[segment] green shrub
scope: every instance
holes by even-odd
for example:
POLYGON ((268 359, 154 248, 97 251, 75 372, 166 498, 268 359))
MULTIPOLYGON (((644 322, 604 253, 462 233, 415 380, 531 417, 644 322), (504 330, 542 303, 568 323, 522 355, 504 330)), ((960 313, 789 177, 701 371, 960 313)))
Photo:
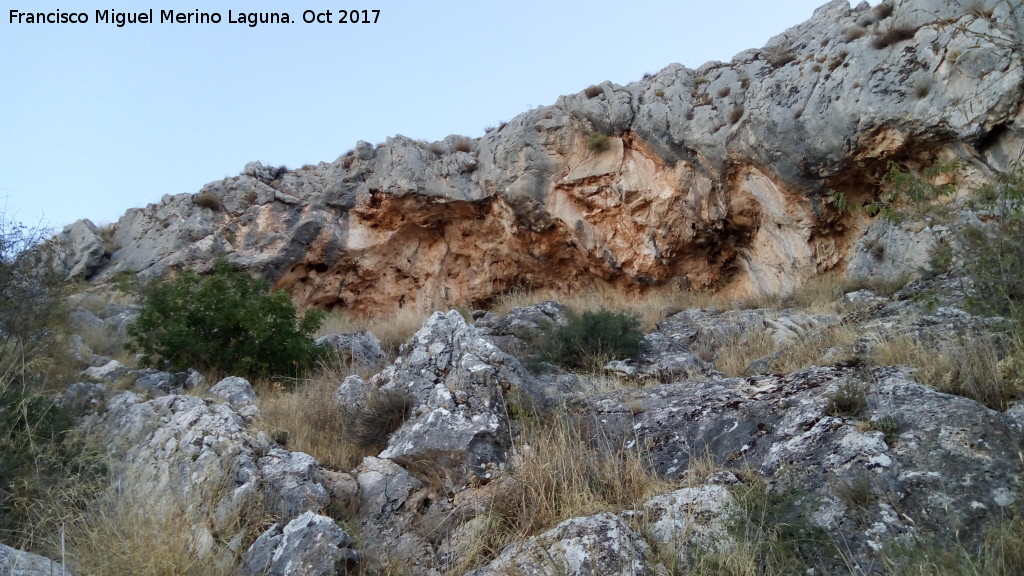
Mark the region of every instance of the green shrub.
POLYGON ((570 315, 566 326, 559 327, 542 339, 543 343, 541 357, 545 360, 566 368, 574 368, 598 370, 609 360, 633 357, 638 354, 642 337, 639 319, 627 314, 602 309, 594 312, 588 311, 578 315, 570 315))
POLYGON ((971 256, 964 259, 964 267, 975 288, 968 300, 968 309, 975 313, 1004 316, 1014 319, 1019 331, 1024 325, 1024 245, 1021 241, 1024 236, 1024 170, 1012 174, 1000 176, 995 185, 985 187, 976 192, 975 198, 980 207, 992 213, 996 217, 990 225, 968 227, 962 232, 961 239, 964 251, 971 256))
POLYGON ((156 365, 162 368, 213 370, 241 376, 295 375, 309 368, 316 359, 317 350, 311 338, 323 320, 322 311, 309 311, 300 319, 287 291, 267 292, 267 283, 252 278, 243 271, 234 269, 225 261, 216 261, 210 275, 203 277, 188 269, 172 281, 159 284, 145 291, 143 307, 137 320, 129 329, 130 350, 143 352, 143 363, 156 365))
POLYGON ((611 144, 609 137, 597 131, 591 133, 586 142, 586 148, 590 151, 595 152, 599 152, 607 150, 610 148, 611 144))

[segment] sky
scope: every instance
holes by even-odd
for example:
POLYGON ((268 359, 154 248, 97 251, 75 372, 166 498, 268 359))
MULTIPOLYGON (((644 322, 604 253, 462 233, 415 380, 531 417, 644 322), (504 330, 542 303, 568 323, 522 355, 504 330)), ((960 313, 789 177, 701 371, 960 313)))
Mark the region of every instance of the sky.
POLYGON ((238 174, 249 160, 292 167, 333 161, 362 139, 375 144, 397 134, 433 142, 453 133, 481 137, 483 129, 606 79, 624 85, 677 62, 693 69, 710 60, 728 61, 741 50, 761 47, 773 36, 809 18, 823 0, 721 0, 547 1, 392 0, 212 1, 185 3, 173 0, 115 1, 106 0, 68 1, 11 0, 0 15, 0 204, 5 219, 58 230, 82 217, 101 225, 116 221, 125 210, 159 201, 164 194, 196 193, 205 183, 238 174), (86 13, 88 23, 35 24, 11 22, 10 11, 86 13), (161 10, 220 13, 220 24, 159 23, 161 10), (96 11, 130 13, 153 11, 155 22, 124 25, 96 22, 96 11), (287 12, 293 24, 228 23, 241 12, 287 12), (376 23, 340 23, 341 9, 380 10, 376 23), (330 14, 332 23, 303 23, 304 12, 330 14))

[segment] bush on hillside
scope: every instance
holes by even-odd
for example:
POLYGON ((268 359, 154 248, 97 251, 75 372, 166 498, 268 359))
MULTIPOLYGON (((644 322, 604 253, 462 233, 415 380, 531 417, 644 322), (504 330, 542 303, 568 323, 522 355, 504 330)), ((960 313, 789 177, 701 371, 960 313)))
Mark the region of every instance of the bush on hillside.
POLYGON ((982 314, 1006 316, 1015 320, 1019 330, 1024 328, 1024 245, 1021 241, 1024 236, 1024 170, 1000 176, 995 185, 987 186, 978 191, 975 197, 980 207, 994 217, 989 225, 964 228, 962 235, 965 255, 964 266, 974 285, 973 293, 967 302, 971 311, 982 314))
POLYGON ((323 320, 323 312, 311 310, 300 318, 288 293, 284 291, 269 292, 266 282, 251 278, 245 271, 234 269, 225 261, 217 261, 210 275, 200 276, 190 269, 181 273, 172 281, 158 284, 146 291, 140 316, 128 332, 133 341, 129 349, 143 353, 143 363, 163 368, 211 370, 248 377, 276 375, 296 375, 310 368, 318 355, 312 336, 323 320))
POLYGON ((577 369, 600 370, 607 361, 632 357, 638 355, 642 336, 639 319, 628 314, 601 309, 597 311, 588 311, 578 315, 573 314, 569 316, 567 325, 559 327, 543 339, 541 357, 545 360, 566 368, 577 369))
POLYGON ((0 211, 0 533, 7 541, 15 541, 22 529, 29 525, 24 503, 68 473, 72 465, 73 447, 64 437, 74 424, 69 413, 55 406, 52 399, 55 384, 62 384, 71 377, 73 366, 67 357, 66 327, 67 311, 64 303, 67 290, 57 246, 44 242, 50 231, 10 221, 0 211))

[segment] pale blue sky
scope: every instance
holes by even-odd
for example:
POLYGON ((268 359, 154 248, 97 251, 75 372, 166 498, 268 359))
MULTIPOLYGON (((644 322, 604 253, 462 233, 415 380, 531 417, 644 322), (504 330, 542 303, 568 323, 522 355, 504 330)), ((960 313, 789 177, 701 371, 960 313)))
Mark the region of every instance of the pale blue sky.
POLYGON ((430 0, 179 2, 173 0, 32 2, 7 2, 0 17, 0 200, 6 203, 7 218, 59 228, 81 217, 102 224, 116 220, 126 209, 158 201, 162 195, 196 191, 207 182, 238 174, 248 160, 293 167, 337 159, 360 139, 375 143, 396 134, 433 141, 451 134, 482 136, 483 128, 606 79, 624 85, 676 61, 693 68, 709 60, 728 60, 739 51, 761 46, 771 37, 808 18, 824 0, 612 1, 563 2, 532 0, 509 2, 430 0), (220 25, 142 23, 121 28, 93 22, 96 9, 136 10, 195 9, 223 14, 220 25), (337 11, 342 8, 381 9, 378 24, 302 24, 304 9, 337 11), (87 11, 89 24, 37 25, 8 23, 11 7, 25 11, 87 11), (227 23, 228 9, 250 11, 286 11, 300 23, 251 27, 227 23))

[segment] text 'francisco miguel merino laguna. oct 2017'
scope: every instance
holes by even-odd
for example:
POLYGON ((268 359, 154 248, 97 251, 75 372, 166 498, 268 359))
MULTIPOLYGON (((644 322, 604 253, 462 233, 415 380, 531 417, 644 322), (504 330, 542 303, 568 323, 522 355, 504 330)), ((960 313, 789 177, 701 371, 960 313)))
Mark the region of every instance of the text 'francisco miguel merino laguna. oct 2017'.
POLYGON ((32 12, 10 9, 8 15, 9 24, 86 24, 91 22, 99 24, 109 24, 119 27, 140 24, 218 24, 222 23, 246 25, 252 27, 263 24, 288 24, 295 23, 318 24, 375 24, 380 21, 381 9, 328 10, 304 10, 299 18, 294 18, 290 12, 236 12, 229 9, 225 15, 219 12, 160 10, 151 9, 137 12, 125 12, 114 10, 95 10, 92 16, 87 12, 70 12, 58 10, 47 12, 32 12))

